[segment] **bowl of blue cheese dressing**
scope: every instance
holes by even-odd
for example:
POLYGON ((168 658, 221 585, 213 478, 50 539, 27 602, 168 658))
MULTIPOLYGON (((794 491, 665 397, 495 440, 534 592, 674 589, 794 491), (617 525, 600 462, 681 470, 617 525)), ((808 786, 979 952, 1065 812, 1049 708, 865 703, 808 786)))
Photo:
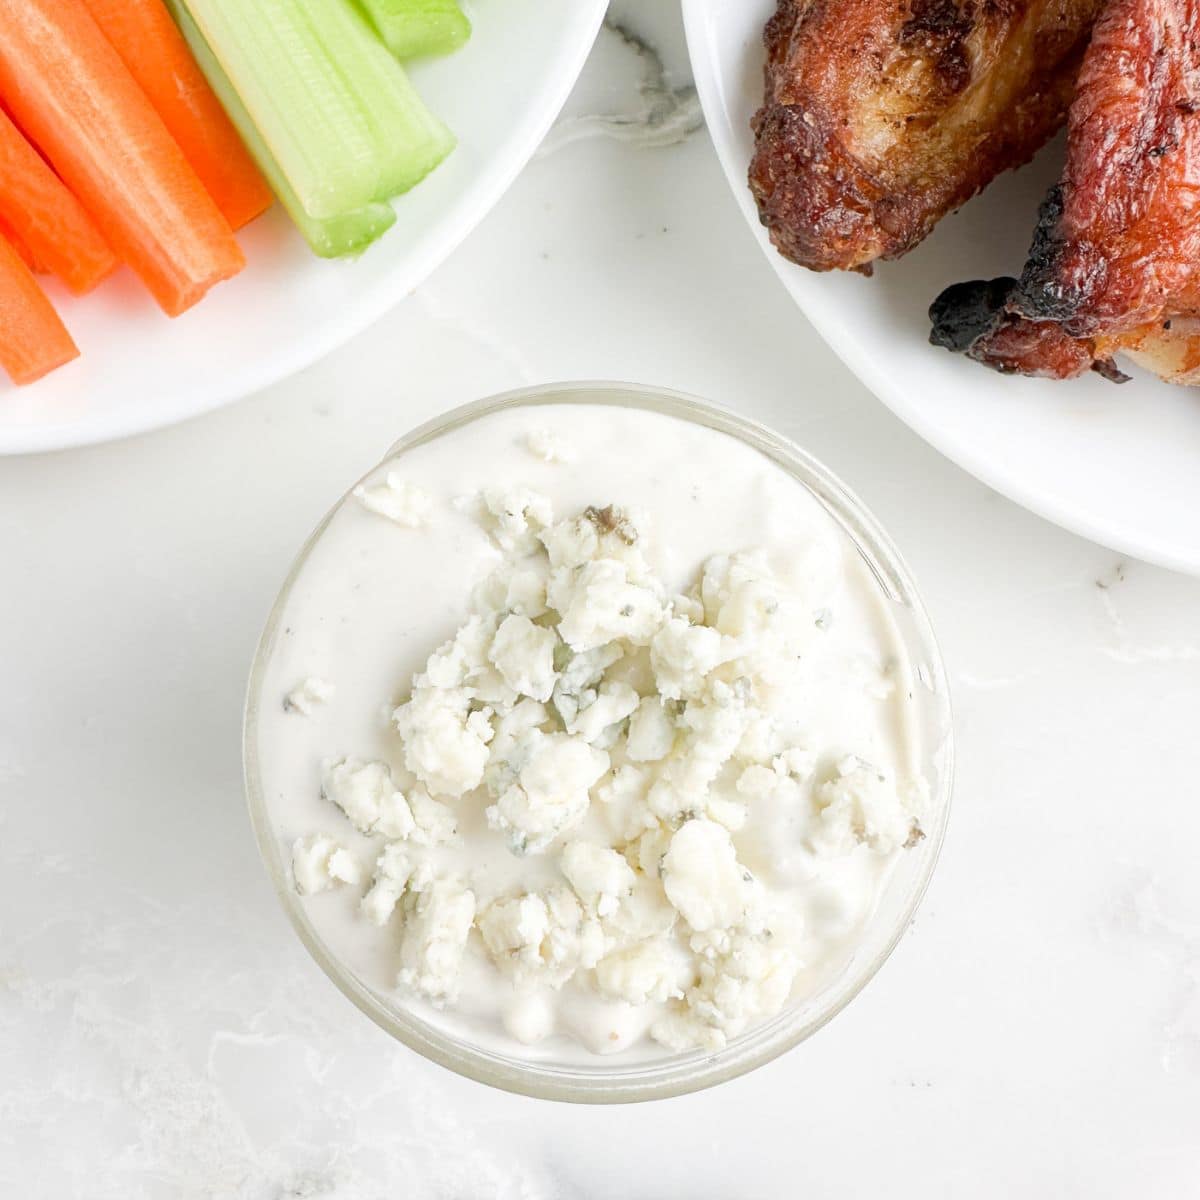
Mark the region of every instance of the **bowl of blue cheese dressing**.
POLYGON ((458 409, 410 433, 336 504, 300 553, 271 614, 253 666, 245 724, 246 791, 262 855, 294 926, 319 964, 352 1001, 404 1044, 462 1074, 524 1094, 587 1102, 648 1099, 707 1087, 771 1059, 817 1030, 869 981, 906 929, 935 864, 949 809, 953 743, 945 674, 927 616, 905 566, 872 516, 824 467, 772 432, 689 396, 631 385, 573 383, 511 393, 458 409))

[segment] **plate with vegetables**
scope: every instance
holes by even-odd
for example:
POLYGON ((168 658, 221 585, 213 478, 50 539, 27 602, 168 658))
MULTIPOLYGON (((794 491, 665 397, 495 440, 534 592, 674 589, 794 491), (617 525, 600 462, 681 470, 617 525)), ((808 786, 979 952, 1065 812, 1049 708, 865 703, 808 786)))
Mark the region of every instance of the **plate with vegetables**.
POLYGON ((0 453, 26 453, 104 441, 166 425, 221 405, 303 368, 359 331, 412 291, 485 215, 524 165, 556 116, 586 58, 607 4, 602 0, 131 0, 0 0, 0 453))

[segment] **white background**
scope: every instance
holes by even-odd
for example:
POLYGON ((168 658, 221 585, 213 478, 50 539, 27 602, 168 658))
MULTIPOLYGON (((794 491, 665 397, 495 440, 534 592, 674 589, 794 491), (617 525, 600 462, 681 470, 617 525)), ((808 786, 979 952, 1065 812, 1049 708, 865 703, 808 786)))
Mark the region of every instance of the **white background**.
POLYGON ((391 316, 306 374, 203 420, 119 445, 0 463, 0 1196, 24 1198, 338 1200, 846 1197, 1200 1197, 1200 582, 1152 569, 1063 533, 999 498, 929 450, 865 393, 807 328, 748 235, 696 118, 673 4, 620 5, 655 50, 640 49, 606 28, 564 119, 506 200, 435 276, 391 316), (335 992, 292 935, 255 854, 240 788, 241 695, 258 631, 294 551, 333 499, 404 430, 451 405, 524 383, 611 376, 696 391, 777 427, 823 458, 883 518, 921 582, 947 657, 957 710, 960 776, 943 860, 914 928, 870 987, 818 1037, 761 1071, 702 1095, 640 1107, 587 1110, 510 1097, 449 1075, 394 1044, 335 992))

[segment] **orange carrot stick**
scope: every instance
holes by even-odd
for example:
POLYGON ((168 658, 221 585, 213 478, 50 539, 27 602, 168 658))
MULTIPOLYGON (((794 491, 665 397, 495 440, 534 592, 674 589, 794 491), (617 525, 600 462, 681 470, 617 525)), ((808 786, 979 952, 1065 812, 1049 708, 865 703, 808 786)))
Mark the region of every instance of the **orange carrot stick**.
POLYGON ((18 250, 25 245, 32 256, 26 261, 54 272, 76 294, 86 293, 116 268, 119 262, 81 205, 5 114, 0 110, 0 218, 14 236, 9 239, 18 250))
POLYGON ((214 284, 235 274, 245 261, 228 225, 114 49, 80 0, 0 0, 0 95, 31 139, 44 151, 57 173, 85 206, 114 250, 140 277, 164 311, 174 317, 198 301, 214 284))
POLYGON ((29 383, 78 356, 78 350, 58 315, 21 258, 7 240, 0 238, 0 364, 16 384, 29 383))
POLYGON ((15 230, 5 222, 2 216, 0 216, 0 239, 7 240, 31 272, 38 273, 45 273, 44 265, 39 263, 30 248, 15 230))
POLYGON ((93 17, 153 106, 233 230, 241 227, 270 207, 273 196, 191 53, 162 0, 84 0, 93 17))

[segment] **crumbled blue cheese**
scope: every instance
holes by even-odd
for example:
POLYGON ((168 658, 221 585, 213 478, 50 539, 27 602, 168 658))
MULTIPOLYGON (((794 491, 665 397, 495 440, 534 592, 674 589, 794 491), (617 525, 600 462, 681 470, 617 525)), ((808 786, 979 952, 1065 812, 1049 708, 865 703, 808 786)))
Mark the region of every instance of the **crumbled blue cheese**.
POLYGON ((673 836, 669 828, 653 821, 644 832, 629 841, 625 849, 625 855, 638 870, 648 879, 662 881, 662 865, 673 836))
POLYGON ((458 798, 478 786, 488 761, 488 746, 492 733, 487 712, 472 709, 467 689, 418 687, 410 700, 395 710, 394 723, 404 742, 406 767, 433 793, 458 798))
POLYGON ((631 717, 627 735, 626 752, 631 761, 643 763, 660 761, 669 754, 674 744, 676 730, 674 720, 666 704, 660 696, 643 699, 631 717))
POLYGON ((581 738, 591 744, 610 744, 615 738, 619 724, 635 712, 640 702, 639 694, 629 685, 620 681, 604 681, 589 697, 586 703, 579 707, 567 725, 567 733, 581 738))
POLYGON ((489 574, 472 592, 472 608, 477 612, 490 612, 514 614, 535 620, 547 611, 546 593, 549 571, 548 564, 544 558, 531 557, 518 564, 507 563, 489 574))
POLYGON ((298 713, 303 716, 311 716, 318 707, 330 701, 336 692, 333 684, 318 677, 308 677, 288 693, 283 704, 285 711, 298 713))
POLYGON ((801 782, 806 782, 813 777, 817 766, 817 755, 809 749, 799 746, 792 746, 773 758, 772 765, 777 774, 789 776, 801 782))
POLYGON ((705 696, 686 705, 678 718, 682 733, 672 753, 661 762, 656 780, 650 790, 647 803, 654 814, 664 821, 675 822, 702 809, 714 779, 738 749, 754 713, 738 690, 720 681, 712 683, 705 696))
POLYGON ((647 827, 657 826, 657 820, 649 811, 646 801, 650 780, 649 773, 640 767, 627 763, 613 769, 594 789, 594 799, 598 802, 592 810, 602 821, 609 843, 623 846, 637 838, 647 827))
POLYGON ((560 988, 583 963, 594 964, 598 946, 602 947, 603 935, 596 923, 586 918, 576 897, 565 887, 555 886, 542 893, 528 893, 495 901, 480 914, 478 925, 481 938, 494 964, 517 983, 560 988))
POLYGON ((894 785, 885 774, 852 757, 839 762, 837 776, 820 784, 816 790, 816 800, 820 814, 819 826, 813 840, 819 851, 828 854, 847 854, 863 843, 879 853, 888 854, 903 846, 914 836, 915 820, 894 785))
POLYGON ((403 527, 415 529, 423 525, 433 506, 433 498, 421 488, 405 480, 397 472, 389 472, 383 484, 368 487, 364 485, 357 486, 352 493, 368 511, 384 517, 403 527))
POLYGON ((406 916, 400 947, 399 986, 415 991, 436 1003, 451 1003, 456 999, 462 962, 468 938, 475 918, 476 900, 473 892, 454 879, 434 879, 429 885, 413 895, 406 916))
POLYGON ((522 764, 517 772, 515 781, 498 794, 495 804, 487 809, 487 821, 492 828, 505 833, 513 850, 521 855, 542 853, 554 839, 575 827, 587 812, 590 802, 590 788, 608 771, 609 759, 607 754, 565 734, 530 730, 517 746, 522 764))
POLYGON ((402 793, 396 788, 390 768, 384 763, 376 761, 364 761, 352 757, 326 761, 322 766, 321 792, 326 798, 336 805, 360 832, 367 833, 378 831, 390 837, 405 837, 413 826, 412 816, 402 793))
POLYGON ((632 893, 636 880, 634 873, 625 859, 613 849, 582 841, 571 841, 564 847, 560 861, 560 868, 586 910, 601 918, 617 913, 622 898, 632 893))
POLYGON ((539 972, 548 967, 552 960, 557 968, 570 959, 564 955, 549 956, 553 948, 549 943, 550 917, 546 901, 536 893, 505 898, 492 903, 478 916, 478 928, 484 943, 497 966, 512 976, 523 976, 539 972))
POLYGON ((558 641, 554 630, 536 625, 526 616, 513 613, 506 617, 497 629, 488 652, 490 660, 513 691, 539 701, 549 701, 555 685, 554 652, 558 641))
POLYGON ((689 956, 678 946, 664 937, 654 937, 632 943, 605 956, 596 966, 596 979, 599 990, 605 995, 636 1005, 682 998, 694 972, 689 956))
POLYGON ((534 426, 526 436, 526 446, 533 455, 544 462, 554 464, 568 464, 576 460, 577 454, 569 441, 559 433, 544 426, 534 426))
MULTIPOLYGON (((785 1005, 808 946, 830 930, 849 931, 863 910, 855 884, 867 862, 885 858, 919 838, 920 785, 892 779, 843 747, 811 747, 801 735, 813 684, 805 674, 806 655, 832 597, 817 555, 819 583, 757 551, 713 556, 686 594, 673 594, 651 566, 649 518, 609 505, 556 521, 546 497, 521 486, 485 490, 472 508, 494 545, 488 571, 466 598, 469 610, 454 636, 432 652, 391 717, 396 743, 386 762, 337 757, 323 764, 322 792, 375 847, 374 875, 361 901, 362 917, 398 938, 399 986, 438 1004, 453 1004, 462 980, 486 968, 507 996, 505 1026, 524 1042, 547 1036, 557 1025, 551 997, 568 995, 590 1012, 608 1012, 609 1033, 580 1035, 587 1045, 623 1044, 635 1011, 650 1006, 639 1025, 670 1049, 716 1048, 785 1005), (498 856, 509 864, 497 883, 489 872, 498 856), (464 974, 467 956, 483 959, 464 974)), ((302 893, 360 882, 357 860, 325 834, 293 846, 293 874, 302 893)), ((384 497, 375 488, 359 498, 385 515, 415 511, 412 491, 389 476, 384 497)), ((530 436, 530 449, 549 462, 562 460, 558 451, 530 436)), ((321 702, 320 680, 302 684, 304 704, 321 702)), ((853 685, 871 696, 871 672, 859 672, 853 685)))
POLYGON ((296 839, 292 848, 292 869, 296 890, 303 895, 315 894, 341 884, 358 884, 361 879, 361 865, 351 853, 332 838, 325 835, 317 834, 296 839))
POLYGON ((778 1013, 789 997, 799 965, 794 952, 774 939, 740 932, 732 937, 723 953, 699 956, 699 981, 687 990, 685 998, 672 1006, 652 1027, 652 1036, 670 1049, 683 1050, 699 1047, 716 1051, 755 1022, 778 1013))
POLYGON ((398 904, 407 891, 417 893, 424 890, 432 881, 432 872, 428 863, 418 859, 408 847, 397 841, 387 843, 379 856, 375 866, 372 886, 360 902, 363 915, 374 924, 382 926, 391 918, 398 904))
POLYGON ((684 823, 672 838, 661 867, 666 896, 693 930, 723 929, 739 924, 747 908, 749 875, 739 863, 729 831, 711 820, 700 818, 684 823))
POLYGON ((702 625, 694 625, 680 617, 671 617, 660 627, 651 644, 651 660, 659 695, 668 700, 691 699, 702 695, 707 676, 725 659, 723 636, 715 629, 702 625))
POLYGON ((578 569, 561 569, 553 574, 547 592, 548 603, 560 614, 558 632, 563 641, 576 652, 594 649, 616 640, 625 640, 635 647, 648 644, 661 624, 664 610, 663 601, 657 589, 634 581, 626 564, 614 559, 598 559, 587 563, 578 569))
POLYGON ((551 502, 543 495, 525 487, 486 489, 481 495, 485 525, 496 544, 501 550, 520 553, 530 553, 538 548, 539 534, 552 524, 553 512, 551 502))
POLYGON ((415 787, 408 794, 407 801, 414 825, 408 834, 389 834, 388 836, 408 836, 414 844, 424 846, 439 846, 452 844, 456 840, 458 820, 456 813, 450 806, 431 797, 423 788, 415 787))
POLYGON ((564 646, 560 653, 563 663, 557 677, 552 697, 554 706, 564 725, 568 725, 574 720, 580 709, 592 703, 598 694, 597 689, 606 671, 623 657, 624 652, 616 642, 576 653, 564 646))

